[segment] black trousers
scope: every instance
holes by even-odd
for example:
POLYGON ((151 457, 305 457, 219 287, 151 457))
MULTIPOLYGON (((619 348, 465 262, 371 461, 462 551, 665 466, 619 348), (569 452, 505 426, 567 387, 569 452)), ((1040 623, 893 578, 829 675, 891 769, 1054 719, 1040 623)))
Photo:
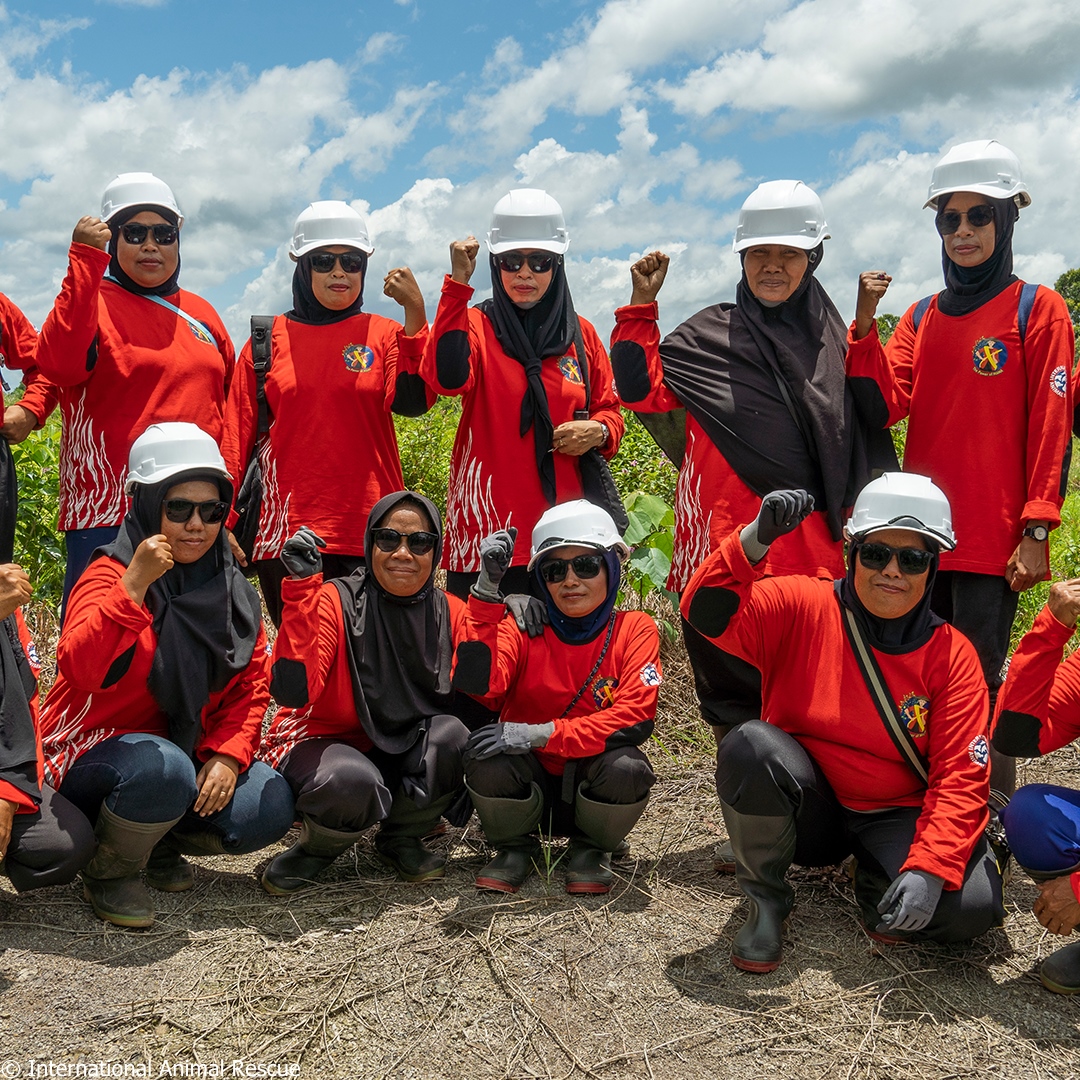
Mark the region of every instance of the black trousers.
MULTIPOLYGON (((877 906, 909 855, 921 809, 917 807, 897 807, 870 813, 854 811, 841 806, 819 766, 796 739, 774 726, 754 719, 731 731, 719 745, 716 778, 718 796, 739 814, 765 816, 793 815, 796 823, 796 848, 793 861, 806 866, 832 865, 852 853, 856 856, 855 895, 864 921, 871 930, 879 921, 877 906)), ((993 851, 984 836, 978 837, 968 862, 960 890, 944 890, 930 924, 910 938, 944 943, 968 940, 1003 922, 1002 880, 993 851)))
POLYGON ((694 678, 695 688, 703 720, 723 732, 735 725, 762 716, 761 673, 749 663, 719 648, 696 630, 683 617, 682 621, 684 641, 694 678))
POLYGON ((19 892, 72 881, 76 875, 93 857, 96 843, 93 829, 86 817, 75 805, 46 784, 42 786, 40 807, 35 812, 16 814, 13 819, 11 836, 6 855, 0 868, 9 878, 13 887, 19 892))
MULTIPOLYGON (((275 627, 280 628, 283 609, 281 590, 283 580, 289 576, 289 572, 280 558, 255 560, 252 564, 256 570, 266 610, 275 627)), ((324 580, 347 577, 357 569, 366 566, 366 558, 361 555, 323 554, 322 559, 324 580)))

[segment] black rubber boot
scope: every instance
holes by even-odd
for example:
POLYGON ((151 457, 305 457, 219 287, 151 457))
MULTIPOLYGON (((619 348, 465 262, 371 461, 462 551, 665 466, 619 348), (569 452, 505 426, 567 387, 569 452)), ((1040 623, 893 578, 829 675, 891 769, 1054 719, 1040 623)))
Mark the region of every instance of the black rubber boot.
POLYGON ((374 841, 379 860, 394 869, 401 880, 412 883, 419 883, 441 878, 445 875, 446 858, 428 849, 423 842, 423 837, 430 835, 455 797, 455 791, 422 809, 400 791, 394 797, 388 817, 383 821, 374 841))
POLYGON ((1046 958, 1039 967, 1040 979, 1044 987, 1056 993, 1067 995, 1080 993, 1080 942, 1076 942, 1059 949, 1046 958))
POLYGON ((194 885, 194 874, 191 866, 172 842, 171 837, 167 835, 155 846, 148 859, 145 871, 145 883, 156 890, 170 892, 179 892, 189 890, 194 885))
POLYGON ((215 830, 211 829, 195 831, 182 831, 178 829, 174 829, 167 838, 182 855, 217 855, 226 854, 223 842, 223 836, 215 830))
POLYGON ((783 925, 793 906, 794 892, 784 878, 794 855, 796 840, 795 822, 793 815, 775 816, 742 815, 721 800, 721 806, 736 860, 736 878, 749 903, 749 916, 734 938, 731 957, 733 965, 748 972, 767 973, 779 966, 783 951, 783 925))
POLYGON ((119 817, 103 804, 100 809, 95 827, 98 844, 93 858, 83 871, 84 895, 99 918, 119 926, 136 928, 151 926, 155 913, 153 902, 139 875, 156 844, 180 819, 151 823, 133 822, 119 817))
POLYGON ((602 894, 610 891, 613 881, 611 866, 611 855, 623 841, 642 815, 649 797, 632 804, 601 803, 587 798, 579 786, 575 798, 575 824, 582 834, 571 839, 566 875, 567 892, 573 894, 602 894))
POLYGON ((321 873, 332 864, 337 857, 354 845, 361 836, 363 831, 346 832, 325 828, 304 814, 298 843, 275 858, 265 869, 261 879, 262 888, 271 895, 288 895, 310 887, 321 873))
POLYGON ((540 853, 540 842, 530 833, 539 826, 544 801, 541 789, 534 782, 529 796, 524 799, 492 798, 481 796, 470 790, 472 800, 489 844, 498 850, 498 854, 477 875, 475 882, 477 888, 491 891, 512 893, 517 892, 533 870, 540 853))

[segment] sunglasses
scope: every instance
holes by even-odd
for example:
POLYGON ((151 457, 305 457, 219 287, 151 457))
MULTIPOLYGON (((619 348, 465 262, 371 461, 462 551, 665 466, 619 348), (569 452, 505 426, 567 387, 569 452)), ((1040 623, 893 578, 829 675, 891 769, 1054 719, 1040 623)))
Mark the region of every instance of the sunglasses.
POLYGON ((422 531, 417 531, 410 533, 403 533, 391 528, 381 528, 374 530, 373 539, 377 548, 384 553, 391 553, 397 551, 403 540, 413 555, 422 556, 433 550, 438 540, 438 535, 432 532, 422 531))
POLYGON ((498 266, 503 272, 514 273, 520 271, 523 265, 527 262, 530 270, 534 273, 546 273, 551 270, 554 260, 554 255, 543 253, 533 253, 526 256, 520 252, 511 251, 497 257, 498 266))
POLYGON ((138 223, 126 223, 120 227, 121 234, 126 242, 132 245, 140 245, 144 243, 148 234, 152 233, 154 243, 160 246, 169 246, 177 242, 178 236, 178 228, 172 225, 164 224, 158 224, 150 225, 138 223))
POLYGON ((336 263, 340 265, 343 272, 347 274, 355 274, 363 272, 365 260, 363 254, 349 252, 338 254, 326 252, 317 252, 310 255, 310 264, 313 271, 320 274, 328 274, 333 270, 336 263))
POLYGON ((603 555, 599 554, 583 554, 570 559, 549 559, 540 564, 540 576, 547 583, 556 583, 564 581, 567 576, 568 570, 571 566, 577 579, 585 580, 597 577, 605 562, 603 555))
POLYGON ((208 525, 220 523, 225 517, 229 508, 229 503, 221 500, 212 500, 201 502, 196 502, 184 499, 170 499, 165 501, 163 505, 166 519, 174 523, 187 523, 197 510, 203 523, 208 525))
POLYGON ((934 554, 924 549, 907 547, 903 548, 896 548, 880 543, 866 543, 860 545, 858 549, 859 558, 863 566, 871 570, 884 570, 895 554, 900 572, 907 575, 920 575, 928 572, 934 554))
POLYGON ((987 204, 979 204, 964 212, 946 209, 938 213, 934 222, 941 237, 955 233, 960 227, 962 220, 965 216, 970 226, 974 228, 982 228, 994 222, 994 208, 987 204))

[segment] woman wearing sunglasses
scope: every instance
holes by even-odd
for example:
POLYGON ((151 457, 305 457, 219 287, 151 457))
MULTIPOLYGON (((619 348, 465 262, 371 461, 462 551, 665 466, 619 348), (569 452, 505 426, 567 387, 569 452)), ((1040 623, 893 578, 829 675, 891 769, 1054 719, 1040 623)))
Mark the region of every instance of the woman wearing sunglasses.
POLYGON ((166 423, 149 427, 132 445, 127 486, 132 502, 115 542, 98 550, 76 586, 57 650, 58 677, 48 696, 42 722, 47 778, 95 824, 98 849, 83 873, 86 896, 98 917, 121 926, 148 926, 155 908, 139 874, 155 889, 180 892, 193 886, 193 873, 183 854, 241 854, 258 850, 285 834, 293 819, 292 795, 282 777, 254 758, 269 697, 259 597, 233 563, 223 523, 231 501, 232 484, 214 439, 191 423, 166 423))
MULTIPOLYGON (((115 539, 126 510, 124 479, 129 450, 135 435, 161 419, 194 422, 220 443, 226 395, 234 366, 234 348, 216 311, 202 298, 180 289, 180 232, 184 220, 169 185, 149 173, 124 173, 112 180, 103 193, 101 217, 82 217, 74 229, 64 284, 39 338, 36 362, 43 377, 56 386, 63 422, 60 463, 59 526, 66 534, 67 562, 64 601, 96 548, 115 539)), ((52 397, 41 411, 41 422, 54 402, 52 397)))
MULTIPOLYGON (((881 270, 862 274, 856 317, 849 337, 848 372, 876 390, 890 425, 908 417, 904 467, 930 476, 947 492, 954 509, 957 533, 970 540, 957 553, 945 552, 932 599, 933 609, 964 633, 976 647, 994 705, 1020 593, 1048 577, 1048 531, 1059 525, 1073 410, 1073 330, 1065 300, 1051 289, 1026 285, 1013 274, 1012 232, 1020 211, 1031 202, 1016 155, 996 141, 981 140, 954 146, 935 167, 925 207, 934 208, 946 288, 909 308, 883 350, 875 326, 876 307, 891 278, 881 270)), ((993 787, 1009 795, 1015 784, 1015 762, 993 750, 993 787)))
MULTIPOLYGON (((489 843, 498 853, 475 878, 478 889, 516 893, 541 857, 537 833, 571 837, 565 866, 567 891, 572 894, 606 894, 614 883, 610 860, 643 812, 655 777, 641 745, 652 733, 661 678, 657 624, 646 613, 615 611, 621 562, 629 552, 608 512, 582 499, 546 510, 533 531, 529 568, 544 599, 548 624, 535 639, 518 629, 513 619, 504 619, 499 587, 514 550, 514 537, 501 531, 483 542, 483 568, 469 601, 470 633, 493 656, 486 702, 499 708, 499 721, 473 731, 465 755, 466 782, 489 843)), ((459 647, 459 673, 466 671, 466 646, 459 647)))
MULTIPOLYGON (((267 609, 275 625, 281 624, 281 585, 286 572, 279 556, 296 523, 304 522, 324 539, 323 571, 327 578, 347 576, 364 563, 363 529, 371 509, 385 494, 405 487, 392 415, 421 416, 433 402, 417 372, 427 332, 425 303, 411 271, 406 266, 389 270, 382 290, 404 308, 404 325, 362 309, 368 260, 374 249, 364 217, 344 201, 321 201, 310 204, 296 219, 289 254, 295 264, 292 282, 293 308, 273 321, 270 345, 271 361, 264 388, 271 426, 258 447, 264 488, 258 532, 252 553, 267 609)), ((223 454, 233 475, 242 475, 257 444, 258 406, 251 340, 243 348, 228 403, 223 454)))
POLYGON ((446 859, 422 842, 462 793, 462 752, 469 732, 453 712, 451 674, 455 641, 461 638, 465 606, 435 586, 434 577, 442 541, 440 515, 433 503, 413 491, 397 491, 380 499, 371 510, 363 539, 368 563, 347 577, 324 581, 320 536, 304 526, 283 546, 282 558, 289 575, 282 584, 283 618, 273 651, 271 691, 282 707, 272 720, 261 756, 281 771, 293 789, 302 824, 297 843, 270 862, 261 881, 267 892, 281 896, 306 888, 376 822, 381 823, 374 840, 377 856, 406 882, 423 882, 444 876, 446 859))
POLYGON ((473 236, 451 244, 451 273, 447 276, 421 370, 429 386, 438 394, 462 397, 462 413, 453 450, 447 505, 447 542, 444 557, 448 590, 465 600, 480 568, 480 543, 489 533, 514 525, 520 538, 506 583, 508 593, 529 592, 527 537, 547 507, 583 495, 581 456, 594 447, 607 459, 615 454, 623 429, 605 348, 591 325, 576 315, 565 274, 564 257, 570 242, 561 207, 548 193, 537 189, 516 189, 497 201, 487 237, 493 297, 469 309, 479 244, 473 236))
POLYGON ((893 472, 872 481, 858 496, 845 530, 850 541, 846 577, 834 582, 801 576, 763 577, 761 571, 772 543, 802 527, 814 504, 806 491, 780 491, 766 497, 754 522, 729 536, 695 573, 682 599, 683 615, 698 633, 760 670, 763 688, 762 716, 729 731, 718 748, 716 784, 741 886, 749 902, 749 916, 732 943, 732 964, 749 972, 771 972, 783 959, 783 923, 793 907, 794 891, 784 878, 789 865, 830 866, 855 853, 855 895, 867 932, 880 941, 965 941, 1002 922, 1001 875, 984 831, 988 820, 987 694, 975 650, 966 638, 932 612, 930 598, 941 553, 955 549, 948 499, 926 476, 893 472))

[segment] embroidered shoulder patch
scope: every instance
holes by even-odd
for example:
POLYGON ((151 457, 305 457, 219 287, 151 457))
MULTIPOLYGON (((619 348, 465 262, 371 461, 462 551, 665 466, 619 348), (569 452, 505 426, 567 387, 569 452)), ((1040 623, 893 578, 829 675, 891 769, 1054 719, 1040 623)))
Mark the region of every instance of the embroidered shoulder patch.
POLYGON ((581 369, 578 358, 570 356, 564 356, 558 362, 558 367, 565 380, 576 385, 582 385, 583 381, 581 369))
POLYGON ((344 349, 342 354, 346 368, 354 372, 365 372, 370 370, 374 363, 374 354, 372 349, 366 345, 356 344, 349 344, 344 349))
POLYGON ((973 357, 974 369, 979 375, 992 376, 1000 374, 1005 367, 1008 357, 1006 346, 1001 340, 988 338, 983 338, 976 343, 973 350, 973 357))
POLYGON ((1053 393, 1062 398, 1066 397, 1068 386, 1068 372, 1064 366, 1058 366, 1051 372, 1050 379, 1050 387, 1053 393))
POLYGON ((985 736, 980 735, 971 741, 968 747, 969 756, 972 762, 984 768, 986 767, 989 761, 989 748, 985 736))
POLYGON ((641 670, 640 675, 641 682, 648 687, 659 686, 662 680, 659 672, 656 666, 650 662, 645 665, 641 670))
POLYGON ((911 736, 917 739, 925 736, 929 717, 930 702, 928 698, 912 692, 904 696, 899 705, 900 716, 911 736))

